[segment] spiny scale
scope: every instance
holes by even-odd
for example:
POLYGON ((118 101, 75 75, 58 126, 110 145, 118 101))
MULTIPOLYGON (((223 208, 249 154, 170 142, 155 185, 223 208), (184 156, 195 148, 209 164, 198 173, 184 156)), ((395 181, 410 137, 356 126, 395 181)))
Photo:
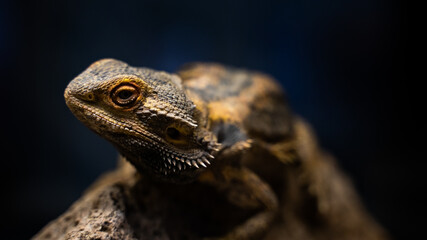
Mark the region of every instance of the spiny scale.
POLYGON ((212 164, 205 158, 207 157, 202 157, 202 161, 208 165, 212 164))
POLYGON ((208 167, 199 159, 197 159, 197 162, 202 166, 205 168, 208 167))
POLYGON ((200 168, 200 166, 207 168, 207 165, 210 165, 209 159, 208 161, 204 155, 200 158, 191 160, 187 159, 185 160, 181 158, 175 157, 175 159, 172 159, 168 157, 164 157, 163 160, 164 160, 163 164, 166 169, 174 170, 172 171, 181 170, 185 170, 187 165, 190 167, 200 168), (183 163, 185 164, 180 164, 183 163))
POLYGON ((196 162, 197 161, 193 160, 191 161, 193 166, 197 168, 199 168, 199 167, 196 162))

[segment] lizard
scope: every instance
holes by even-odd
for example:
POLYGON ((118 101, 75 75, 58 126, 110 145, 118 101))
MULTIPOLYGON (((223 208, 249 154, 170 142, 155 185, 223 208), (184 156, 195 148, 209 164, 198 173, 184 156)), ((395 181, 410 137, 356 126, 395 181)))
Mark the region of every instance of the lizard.
MULTIPOLYGON (((309 124, 291 111, 285 92, 273 77, 263 73, 225 66, 214 63, 193 63, 185 65, 175 74, 143 67, 133 67, 124 62, 113 59, 102 59, 94 63, 69 83, 64 93, 66 104, 77 118, 90 129, 113 144, 122 156, 135 167, 140 174, 156 181, 174 184, 185 184, 194 182, 209 185, 237 208, 258 210, 223 236, 206 237, 205 239, 262 239, 280 215, 290 197, 282 192, 292 192, 313 198, 314 204, 313 216, 321 215, 335 223, 346 221, 344 211, 355 212, 354 229, 368 229, 379 236, 382 231, 363 211, 351 186, 335 166, 326 153, 319 148, 309 124), (333 179, 338 179, 345 183, 334 188, 333 179)), ((302 198, 297 198, 294 202, 303 201, 302 198)), ((301 205, 304 211, 307 206, 301 205)))

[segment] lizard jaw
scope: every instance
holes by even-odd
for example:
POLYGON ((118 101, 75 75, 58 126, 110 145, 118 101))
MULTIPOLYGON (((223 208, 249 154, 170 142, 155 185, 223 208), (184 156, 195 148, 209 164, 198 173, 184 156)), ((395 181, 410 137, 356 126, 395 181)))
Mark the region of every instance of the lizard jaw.
POLYGON ((144 156, 142 149, 149 149, 158 153, 160 157, 159 161, 155 161, 147 162, 149 157, 134 157, 127 159, 138 167, 141 165, 145 168, 149 167, 154 169, 156 173, 163 176, 183 174, 185 172, 192 172, 196 171, 200 168, 207 168, 211 163, 214 158, 210 153, 203 151, 196 153, 183 154, 179 151, 173 149, 159 137, 146 131, 140 127, 133 127, 129 124, 116 119, 106 112, 93 106, 88 105, 83 101, 73 96, 67 96, 66 92, 66 103, 74 115, 89 128, 113 143, 116 147, 123 149, 123 143, 117 142, 116 135, 120 134, 126 135, 127 142, 131 142, 135 145, 136 143, 138 149, 141 149, 141 156, 144 156), (115 135, 110 138, 107 135, 115 135), (107 132, 112 134, 105 134, 107 132))
POLYGON ((116 119, 104 111, 87 105, 77 98, 73 97, 68 97, 66 103, 74 115, 82 122, 91 129, 98 133, 105 131, 105 124, 111 129, 118 133, 123 131, 127 134, 146 135, 146 133, 137 132, 128 124, 122 121, 116 119))

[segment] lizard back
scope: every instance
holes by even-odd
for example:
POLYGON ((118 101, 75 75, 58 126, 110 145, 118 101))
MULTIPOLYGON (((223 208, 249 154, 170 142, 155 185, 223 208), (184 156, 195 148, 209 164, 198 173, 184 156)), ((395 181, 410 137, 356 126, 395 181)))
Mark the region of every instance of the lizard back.
POLYGON ((271 77, 266 74, 229 67, 217 64, 197 63, 193 63, 185 66, 178 72, 189 97, 206 117, 208 127, 213 128, 221 124, 231 124, 236 126, 251 138, 257 139, 269 142, 275 142, 280 141, 288 137, 292 134, 292 119, 291 111, 287 103, 286 95, 279 84, 271 77))

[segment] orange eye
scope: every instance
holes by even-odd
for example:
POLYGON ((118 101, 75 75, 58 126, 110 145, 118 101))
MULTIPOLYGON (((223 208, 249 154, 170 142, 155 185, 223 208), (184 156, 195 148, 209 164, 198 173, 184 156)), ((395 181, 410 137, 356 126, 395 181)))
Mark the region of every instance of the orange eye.
POLYGON ((133 106, 136 102, 140 94, 139 90, 136 86, 129 84, 126 84, 118 86, 112 91, 111 95, 111 98, 114 103, 122 107, 129 107, 133 106))

